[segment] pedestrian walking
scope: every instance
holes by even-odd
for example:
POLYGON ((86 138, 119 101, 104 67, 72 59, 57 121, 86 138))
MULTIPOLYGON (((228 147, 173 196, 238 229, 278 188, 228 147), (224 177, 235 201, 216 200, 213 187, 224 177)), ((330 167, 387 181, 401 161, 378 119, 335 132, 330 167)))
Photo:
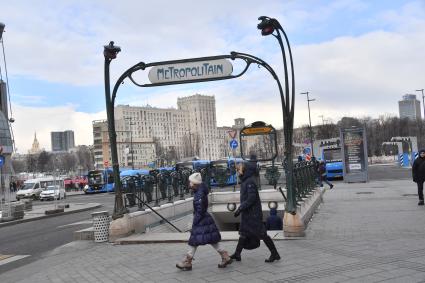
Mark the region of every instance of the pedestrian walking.
POLYGON ((320 187, 323 187, 323 182, 325 182, 330 188, 331 190, 334 186, 334 185, 330 183, 327 179, 326 166, 325 162, 322 160, 321 160, 318 168, 319 178, 320 187))
POLYGON ((270 210, 270 214, 266 221, 266 230, 270 231, 275 230, 282 230, 283 228, 283 222, 281 217, 277 216, 277 212, 276 208, 271 208, 270 210))
POLYGON ((414 162, 412 166, 412 173, 413 181, 417 183, 418 194, 419 200, 418 205, 424 205, 423 185, 425 180, 425 149, 421 149, 419 152, 419 156, 418 157, 414 162))
MULTIPOLYGON (((241 261, 241 253, 244 248, 251 249, 253 247, 247 248, 252 245, 250 244, 256 240, 262 239, 272 254, 264 262, 273 262, 280 259, 280 256, 271 238, 267 235, 263 220, 262 208, 256 181, 258 173, 257 168, 257 162, 254 161, 239 163, 237 170, 241 180, 240 199, 240 205, 233 215, 236 217, 241 216, 239 231, 239 238, 235 252, 230 256, 237 261, 241 261)), ((253 157, 251 160, 255 160, 253 157)))
POLYGON ((211 215, 207 212, 208 204, 208 188, 202 181, 201 173, 194 173, 189 176, 189 186, 194 191, 193 202, 194 216, 189 241, 188 240, 189 249, 182 262, 176 264, 177 268, 187 271, 192 269, 192 261, 199 246, 209 244, 218 252, 222 260, 218 265, 219 268, 224 268, 233 261, 228 254, 228 252, 221 248, 219 243, 221 239, 221 235, 211 215))

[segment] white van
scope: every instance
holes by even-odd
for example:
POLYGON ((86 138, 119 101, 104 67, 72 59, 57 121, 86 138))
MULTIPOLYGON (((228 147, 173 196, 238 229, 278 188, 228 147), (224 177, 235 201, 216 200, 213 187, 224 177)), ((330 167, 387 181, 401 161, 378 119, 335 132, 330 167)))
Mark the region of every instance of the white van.
POLYGON ((56 178, 52 177, 44 177, 46 178, 41 178, 31 179, 24 182, 24 186, 19 189, 16 194, 16 199, 19 200, 25 198, 39 199, 40 195, 41 192, 48 186, 57 185, 62 188, 64 187, 63 184, 63 180, 61 179, 56 178))

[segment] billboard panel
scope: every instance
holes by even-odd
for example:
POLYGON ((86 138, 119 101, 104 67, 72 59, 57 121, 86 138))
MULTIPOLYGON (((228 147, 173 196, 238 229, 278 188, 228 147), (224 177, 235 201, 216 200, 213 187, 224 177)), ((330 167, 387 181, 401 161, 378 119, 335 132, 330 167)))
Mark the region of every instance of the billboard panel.
POLYGON ((341 129, 342 152, 343 160, 343 173, 345 182, 368 182, 368 168, 367 147, 366 134, 364 128, 352 127, 354 128, 347 128, 341 129))

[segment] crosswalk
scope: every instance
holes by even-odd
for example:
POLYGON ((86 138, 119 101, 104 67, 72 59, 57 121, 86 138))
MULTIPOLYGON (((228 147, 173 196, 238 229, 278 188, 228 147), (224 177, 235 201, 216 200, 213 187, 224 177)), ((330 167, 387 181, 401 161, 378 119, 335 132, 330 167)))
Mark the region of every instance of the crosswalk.
POLYGON ((0 254, 0 266, 25 258, 31 256, 29 255, 6 255, 0 254))

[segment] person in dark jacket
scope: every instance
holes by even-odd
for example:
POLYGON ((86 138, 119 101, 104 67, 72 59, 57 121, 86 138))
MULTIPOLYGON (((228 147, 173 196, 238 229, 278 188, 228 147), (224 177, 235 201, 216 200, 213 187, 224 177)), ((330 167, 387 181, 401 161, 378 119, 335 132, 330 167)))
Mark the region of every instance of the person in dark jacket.
POLYGON ((268 231, 277 230, 283 230, 283 222, 281 217, 277 216, 277 212, 276 208, 271 208, 270 210, 270 214, 266 221, 266 228, 268 231))
POLYGON ((318 170, 319 176, 319 181, 320 187, 323 187, 323 182, 325 182, 328 186, 329 184, 329 186, 331 190, 334 186, 334 185, 330 183, 327 179, 326 166, 324 161, 322 159, 319 164, 318 170))
POLYGON ((254 161, 239 163, 237 170, 241 180, 240 201, 240 207, 235 211, 234 216, 237 217, 241 214, 241 220, 239 228, 239 235, 240 235, 235 252, 230 256, 237 261, 241 261, 241 253, 246 242, 248 242, 248 238, 257 238, 262 239, 272 254, 264 262, 272 262, 281 258, 271 238, 267 235, 265 227, 263 223, 263 217, 261 203, 258 191, 258 187, 256 181, 258 172, 257 169, 257 163, 254 161))
POLYGON ((425 180, 425 149, 421 149, 419 152, 419 156, 418 157, 414 162, 412 166, 412 173, 413 181, 417 183, 418 193, 419 200, 418 205, 424 205, 423 185, 425 180))
POLYGON ((191 232, 188 243, 190 248, 182 262, 176 264, 177 268, 187 271, 192 269, 192 261, 198 246, 209 244, 218 252, 222 260, 218 265, 219 268, 224 268, 233 261, 228 254, 228 252, 222 249, 219 244, 221 237, 220 233, 211 215, 207 212, 208 204, 208 188, 202 181, 201 174, 197 172, 189 176, 190 187, 194 190, 193 202, 194 214, 191 232))

